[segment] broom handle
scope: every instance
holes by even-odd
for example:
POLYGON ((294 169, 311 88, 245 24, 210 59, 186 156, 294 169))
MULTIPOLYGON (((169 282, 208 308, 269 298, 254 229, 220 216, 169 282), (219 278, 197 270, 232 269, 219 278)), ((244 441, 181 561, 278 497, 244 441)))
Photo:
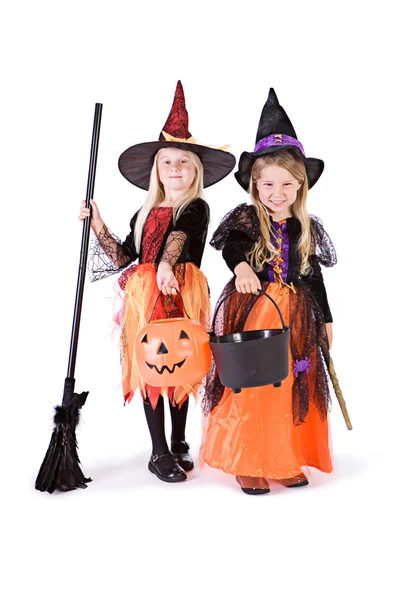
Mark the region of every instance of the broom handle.
MULTIPOLYGON (((90 233, 90 216, 85 218, 83 225, 78 275, 73 318, 70 347, 67 377, 65 381, 64 394, 62 404, 65 406, 72 397, 74 389, 74 377, 82 306, 87 258, 90 233)), ((90 157, 86 196, 86 207, 90 209, 90 201, 93 197, 94 191, 98 149, 100 131, 102 108, 102 104, 96 103, 95 108, 90 157)))
POLYGON ((332 383, 343 416, 348 430, 352 430, 352 425, 345 401, 338 380, 334 366, 332 358, 329 358, 328 366, 328 370, 332 383))

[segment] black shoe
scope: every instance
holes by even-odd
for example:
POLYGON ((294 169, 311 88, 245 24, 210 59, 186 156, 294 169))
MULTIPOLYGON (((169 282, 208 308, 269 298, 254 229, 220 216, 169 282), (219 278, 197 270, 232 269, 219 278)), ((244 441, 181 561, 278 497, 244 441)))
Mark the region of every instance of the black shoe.
POLYGON ((243 492, 249 495, 261 495, 266 494, 270 492, 270 489, 258 488, 243 488, 244 487, 241 488, 243 492))
POLYGON ((194 463, 188 451, 190 447, 186 441, 172 441, 171 444, 171 451, 174 457, 180 467, 186 472, 191 471, 194 467, 194 463))
POLYGON ((173 455, 169 453, 161 455, 155 454, 151 455, 148 465, 149 470, 157 476, 161 480, 165 482, 172 482, 170 483, 185 481, 187 478, 185 471, 177 463, 173 455))
POLYGON ((275 480, 279 483, 284 486, 288 488, 293 488, 305 486, 309 483, 307 478, 302 471, 299 475, 290 478, 275 480))
POLYGON ((243 476, 236 476, 236 480, 239 484, 243 492, 249 495, 259 495, 266 494, 270 492, 268 481, 264 478, 259 477, 243 476), (249 483, 251 485, 252 483, 260 485, 257 487, 248 487, 249 483))
POLYGON ((292 488, 293 488, 305 486, 309 484, 308 480, 304 480, 306 481, 302 481, 289 485, 288 485, 285 487, 292 488))

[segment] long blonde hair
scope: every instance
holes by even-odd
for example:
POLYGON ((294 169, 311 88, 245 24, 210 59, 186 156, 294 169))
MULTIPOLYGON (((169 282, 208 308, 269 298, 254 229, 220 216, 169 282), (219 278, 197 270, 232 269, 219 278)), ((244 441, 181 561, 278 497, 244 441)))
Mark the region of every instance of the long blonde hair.
MULTIPOLYGON (((159 150, 155 156, 153 166, 151 171, 149 188, 147 196, 136 220, 134 236, 136 250, 139 252, 144 225, 150 212, 153 207, 161 203, 165 197, 164 187, 159 177, 157 165, 157 157, 161 150, 159 150)), ((173 220, 174 224, 191 201, 197 198, 204 198, 203 185, 203 166, 200 159, 196 153, 188 151, 188 154, 195 167, 196 173, 193 181, 191 185, 181 196, 174 205, 173 210, 173 220)))
POLYGON ((257 188, 257 183, 264 168, 270 165, 275 165, 285 169, 301 184, 297 192, 297 197, 291 208, 293 214, 301 223, 301 232, 297 247, 300 257, 300 274, 306 274, 310 269, 308 258, 310 254, 312 241, 310 216, 306 208, 306 201, 308 189, 307 176, 303 160, 289 150, 284 150, 279 152, 266 155, 259 158, 253 164, 250 181, 250 196, 260 222, 261 235, 259 240, 254 245, 249 254, 250 263, 255 271, 261 271, 264 264, 272 261, 278 254, 271 240, 272 234, 272 227, 266 207, 261 202, 257 188))

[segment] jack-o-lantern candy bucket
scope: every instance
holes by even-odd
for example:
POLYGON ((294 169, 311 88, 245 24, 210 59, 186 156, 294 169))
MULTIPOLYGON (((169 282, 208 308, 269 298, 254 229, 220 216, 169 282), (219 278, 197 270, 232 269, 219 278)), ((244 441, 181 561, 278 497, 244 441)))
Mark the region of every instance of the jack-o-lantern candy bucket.
POLYGON ((185 385, 190 385, 200 382, 207 373, 211 364, 211 352, 209 344, 209 335, 201 324, 188 316, 184 307, 182 297, 179 293, 186 317, 171 318, 155 320, 150 320, 146 326, 138 333, 135 342, 135 362, 140 376, 145 383, 155 387, 171 387, 185 385))

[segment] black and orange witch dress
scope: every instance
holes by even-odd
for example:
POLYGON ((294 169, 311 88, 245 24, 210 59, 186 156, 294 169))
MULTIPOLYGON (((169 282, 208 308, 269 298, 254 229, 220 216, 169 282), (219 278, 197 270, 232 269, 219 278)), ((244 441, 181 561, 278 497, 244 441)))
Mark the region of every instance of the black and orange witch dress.
MULTIPOLYGON (((311 270, 308 276, 301 275, 297 244, 301 231, 300 222, 294 216, 280 222, 270 221, 273 232, 271 240, 278 252, 274 260, 265 263, 262 271, 257 273, 263 289, 274 299, 282 312, 285 323, 290 325, 289 357, 289 375, 278 388, 271 385, 243 389, 237 394, 222 385, 213 364, 207 380, 203 405, 205 414, 201 455, 204 462, 229 474, 281 480, 298 476, 304 466, 314 467, 324 472, 332 472, 328 415, 330 397, 325 363, 329 352, 325 323, 333 321, 331 315, 320 265, 331 266, 336 263, 335 250, 319 219, 311 216, 313 254, 309 258, 311 270)), ((241 331, 281 327, 281 321, 273 304, 264 296, 236 293, 228 297, 218 312, 215 329, 216 336, 241 331)), ((241 204, 226 215, 210 241, 212 247, 223 251, 223 256, 231 271, 242 261, 248 262, 248 253, 260 235, 260 223, 253 205, 241 204)), ((235 288, 234 277, 224 288, 221 298, 235 288)))
POLYGON ((122 386, 125 403, 130 402, 136 390, 140 390, 142 397, 148 399, 155 409, 160 395, 167 394, 173 405, 179 405, 185 401, 191 393, 197 396, 203 382, 172 388, 157 388, 149 385, 142 381, 138 373, 134 356, 134 347, 137 334, 149 320, 179 317, 183 315, 183 308, 179 296, 163 296, 157 287, 156 278, 158 264, 161 260, 169 262, 177 279, 186 311, 190 316, 208 329, 210 315, 208 282, 200 269, 209 222, 209 206, 203 199, 198 198, 191 201, 174 223, 172 207, 164 207, 156 206, 152 208, 145 223, 139 253, 135 249, 134 230, 139 211, 133 217, 130 223, 130 232, 123 243, 105 226, 94 241, 89 262, 92 280, 97 280, 123 270, 118 282, 119 292, 123 299, 123 306, 116 317, 120 330, 120 341, 122 372, 122 386), (138 264, 125 269, 128 265, 138 259, 138 264), (171 253, 171 245, 176 249, 171 253))

